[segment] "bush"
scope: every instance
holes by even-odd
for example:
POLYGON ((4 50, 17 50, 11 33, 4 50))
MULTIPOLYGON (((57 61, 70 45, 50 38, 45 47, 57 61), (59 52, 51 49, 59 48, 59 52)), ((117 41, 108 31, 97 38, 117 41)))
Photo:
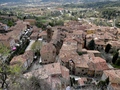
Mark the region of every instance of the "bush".
POLYGON ((111 45, 109 44, 107 44, 105 50, 106 53, 108 53, 111 48, 111 45))
POLYGON ((115 65, 120 66, 120 56, 115 63, 115 65))
POLYGON ((119 54, 119 52, 116 52, 114 56, 113 55, 112 63, 115 64, 119 54))
POLYGON ((78 55, 82 55, 83 53, 82 52, 78 52, 77 50, 78 55))
POLYGON ((89 42, 88 47, 89 50, 94 50, 95 48, 95 43, 93 39, 89 42))

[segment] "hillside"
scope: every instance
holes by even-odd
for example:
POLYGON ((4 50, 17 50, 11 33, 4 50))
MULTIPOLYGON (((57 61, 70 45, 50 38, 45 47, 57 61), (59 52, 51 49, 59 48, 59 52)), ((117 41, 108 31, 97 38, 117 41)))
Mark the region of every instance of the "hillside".
POLYGON ((0 3, 11 2, 38 2, 42 1, 43 2, 63 2, 72 3, 70 2, 77 3, 78 1, 81 2, 86 2, 84 3, 91 2, 95 2, 108 1, 120 1, 118 0, 0 0, 0 3))

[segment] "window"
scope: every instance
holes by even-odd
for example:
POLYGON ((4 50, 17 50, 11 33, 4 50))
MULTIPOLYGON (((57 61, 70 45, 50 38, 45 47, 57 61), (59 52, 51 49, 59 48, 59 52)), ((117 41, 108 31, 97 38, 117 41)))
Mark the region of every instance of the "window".
POLYGON ((46 61, 48 60, 43 60, 46 61))

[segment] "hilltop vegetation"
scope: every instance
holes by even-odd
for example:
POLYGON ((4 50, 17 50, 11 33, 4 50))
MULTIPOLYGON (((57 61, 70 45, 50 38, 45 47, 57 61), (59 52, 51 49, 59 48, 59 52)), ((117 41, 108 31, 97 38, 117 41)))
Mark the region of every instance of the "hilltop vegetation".
POLYGON ((2 2, 61 2, 66 3, 64 2, 68 3, 72 3, 83 2, 88 3, 93 2, 91 3, 95 2, 99 2, 110 1, 119 1, 117 0, 0 0, 0 4, 2 2))
POLYGON ((112 7, 120 7, 120 1, 114 1, 116 2, 110 1, 107 1, 103 2, 92 2, 80 4, 72 4, 74 3, 69 4, 65 4, 64 7, 78 8, 99 8, 112 7))

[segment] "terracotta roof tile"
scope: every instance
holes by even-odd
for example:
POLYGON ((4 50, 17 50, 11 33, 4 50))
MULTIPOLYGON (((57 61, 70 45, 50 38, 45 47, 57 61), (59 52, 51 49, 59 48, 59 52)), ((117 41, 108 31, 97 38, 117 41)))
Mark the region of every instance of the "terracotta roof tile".
POLYGON ((70 76, 69 73, 69 71, 66 67, 62 66, 61 67, 62 77, 68 80, 70 76))
POLYGON ((94 57, 88 64, 90 70, 92 70, 101 71, 109 69, 109 67, 107 65, 106 61, 103 59, 99 57, 94 57))
POLYGON ((56 75, 57 73, 57 75, 61 74, 61 72, 60 63, 51 63, 53 64, 48 64, 44 66, 44 68, 46 71, 48 75, 56 75))
POLYGON ((41 51, 40 49, 40 53, 44 54, 49 53, 53 53, 53 51, 57 51, 56 50, 55 46, 51 43, 47 43, 46 45, 42 46, 41 51))
POLYGON ((105 70, 104 73, 107 77, 109 77, 111 83, 113 83, 120 84, 120 70, 119 69, 117 70, 105 70))

